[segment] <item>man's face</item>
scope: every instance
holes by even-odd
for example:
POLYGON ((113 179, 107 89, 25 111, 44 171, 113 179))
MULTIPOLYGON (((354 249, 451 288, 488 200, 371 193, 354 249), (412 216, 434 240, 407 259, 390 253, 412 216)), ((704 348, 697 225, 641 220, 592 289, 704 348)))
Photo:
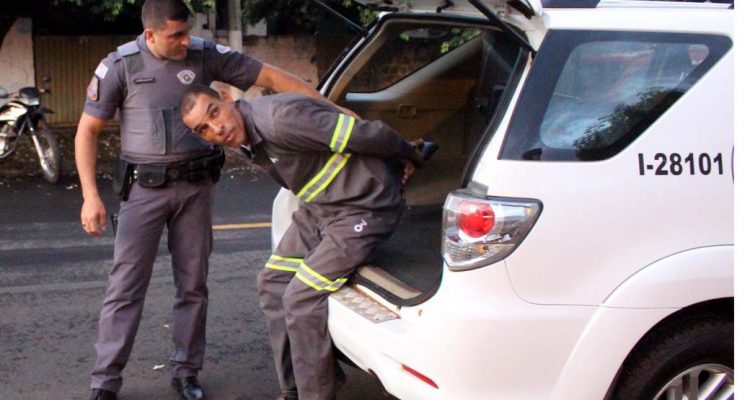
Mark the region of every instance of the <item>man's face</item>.
POLYGON ((189 33, 191 26, 190 21, 167 20, 161 29, 145 29, 145 35, 150 49, 157 58, 179 61, 185 59, 190 41, 190 37, 189 33))
POLYGON ((220 92, 222 100, 216 99, 204 94, 199 94, 192 109, 182 117, 184 124, 206 140, 213 143, 234 148, 249 142, 242 117, 229 96, 226 92, 220 92))

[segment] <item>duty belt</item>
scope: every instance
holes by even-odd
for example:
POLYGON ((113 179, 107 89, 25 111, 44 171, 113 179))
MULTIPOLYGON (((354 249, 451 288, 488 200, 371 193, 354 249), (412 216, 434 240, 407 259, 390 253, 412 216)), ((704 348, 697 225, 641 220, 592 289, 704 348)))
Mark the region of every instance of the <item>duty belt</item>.
POLYGON ((216 183, 219 178, 221 169, 225 160, 223 150, 218 149, 213 153, 206 156, 191 160, 178 163, 168 164, 137 164, 133 165, 133 179, 138 181, 141 186, 152 188, 160 187, 170 181, 185 180, 189 182, 195 182, 204 180, 210 178, 216 183))

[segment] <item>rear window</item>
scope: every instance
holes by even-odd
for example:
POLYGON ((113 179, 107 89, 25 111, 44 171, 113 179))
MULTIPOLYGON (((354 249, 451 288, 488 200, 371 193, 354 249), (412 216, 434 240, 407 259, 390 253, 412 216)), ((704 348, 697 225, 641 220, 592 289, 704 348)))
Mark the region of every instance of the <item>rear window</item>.
POLYGON ((543 42, 516 109, 501 155, 502 159, 531 160, 592 161, 605 159, 617 154, 639 136, 706 72, 731 47, 731 41, 724 36, 624 32, 551 31, 543 42))
POLYGON ((348 91, 359 93, 374 93, 387 88, 416 71, 455 49, 477 37, 482 33, 481 29, 473 27, 455 27, 440 25, 434 25, 415 24, 401 27, 397 34, 390 32, 391 36, 387 43, 382 46, 367 65, 358 72, 351 82, 348 91))

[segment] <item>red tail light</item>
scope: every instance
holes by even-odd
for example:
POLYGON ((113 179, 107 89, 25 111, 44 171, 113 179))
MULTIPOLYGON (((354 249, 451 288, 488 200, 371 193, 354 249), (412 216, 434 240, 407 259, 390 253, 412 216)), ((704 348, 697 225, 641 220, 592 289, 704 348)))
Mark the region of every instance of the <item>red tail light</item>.
POLYGON ((456 271, 468 270, 489 265, 505 258, 517 248, 534 225, 542 209, 542 204, 537 200, 477 195, 465 190, 458 190, 449 194, 444 205, 443 222, 443 257, 449 269, 456 271))
POLYGON ((469 237, 478 238, 486 235, 491 231, 495 221, 495 215, 490 205, 486 203, 468 200, 464 200, 460 204, 459 208, 458 223, 460 230, 469 237))

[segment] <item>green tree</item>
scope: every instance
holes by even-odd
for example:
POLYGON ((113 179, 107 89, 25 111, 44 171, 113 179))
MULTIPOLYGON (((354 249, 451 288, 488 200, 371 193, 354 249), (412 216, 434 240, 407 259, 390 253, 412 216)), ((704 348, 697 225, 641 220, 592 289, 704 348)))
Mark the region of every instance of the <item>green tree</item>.
MULTIPOLYGON (((112 20, 116 18, 124 12, 133 13, 138 16, 144 0, 54 0, 55 5, 73 4, 73 5, 86 8, 91 14, 100 15, 103 19, 112 20)), ((215 0, 190 0, 185 2, 194 11, 201 11, 215 7, 215 0)))

